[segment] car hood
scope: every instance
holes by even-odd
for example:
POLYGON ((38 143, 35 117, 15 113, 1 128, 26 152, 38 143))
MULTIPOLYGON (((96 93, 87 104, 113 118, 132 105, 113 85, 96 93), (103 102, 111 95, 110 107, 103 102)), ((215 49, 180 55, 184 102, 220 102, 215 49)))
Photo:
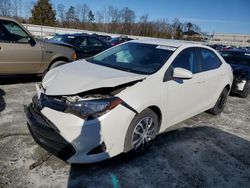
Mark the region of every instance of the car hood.
POLYGON ((115 69, 87 62, 86 60, 81 60, 75 62, 58 67, 51 70, 46 74, 42 82, 42 85, 44 89, 45 94, 53 96, 62 95, 74 95, 83 92, 95 89, 102 88, 107 88, 114 87, 131 82, 143 79, 147 77, 147 75, 143 75, 122 71, 115 69))

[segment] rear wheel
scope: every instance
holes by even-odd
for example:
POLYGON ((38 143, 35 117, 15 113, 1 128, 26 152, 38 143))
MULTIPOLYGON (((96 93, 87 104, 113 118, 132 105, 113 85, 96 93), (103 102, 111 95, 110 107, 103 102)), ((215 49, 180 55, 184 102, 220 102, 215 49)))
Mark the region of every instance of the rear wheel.
POLYGON ((151 144, 152 141, 156 136, 159 130, 159 119, 156 113, 149 109, 146 109, 143 111, 134 118, 131 123, 127 132, 125 142, 125 151, 131 151, 132 154, 138 154, 142 153, 148 149, 151 144))
POLYGON ((225 88, 224 88, 217 101, 215 105, 212 109, 208 110, 208 112, 213 113, 211 114, 217 115, 221 113, 224 109, 226 104, 228 94, 228 90, 225 88))

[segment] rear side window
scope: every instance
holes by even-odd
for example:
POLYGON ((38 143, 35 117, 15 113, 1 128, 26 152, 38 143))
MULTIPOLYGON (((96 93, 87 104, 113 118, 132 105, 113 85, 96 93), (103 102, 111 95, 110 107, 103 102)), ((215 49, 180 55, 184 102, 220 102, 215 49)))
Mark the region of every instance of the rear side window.
POLYGON ((181 52, 176 58, 173 62, 172 65, 173 68, 177 68, 177 67, 186 69, 192 72, 193 73, 197 73, 198 71, 198 63, 197 61, 195 48, 190 48, 181 52))
POLYGON ((79 36, 81 37, 77 37, 72 40, 71 43, 72 44, 80 48, 85 48, 87 45, 87 38, 83 36, 79 36))
POLYGON ((219 67, 222 63, 215 53, 212 51, 208 49, 203 48, 199 48, 200 56, 201 71, 206 71, 215 69, 219 67))

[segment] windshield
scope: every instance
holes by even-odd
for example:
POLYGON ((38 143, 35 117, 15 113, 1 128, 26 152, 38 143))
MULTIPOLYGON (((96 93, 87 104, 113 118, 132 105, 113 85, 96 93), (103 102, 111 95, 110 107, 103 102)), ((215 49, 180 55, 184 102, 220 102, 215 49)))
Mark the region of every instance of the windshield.
POLYGON ((221 53, 222 57, 224 58, 227 63, 232 64, 239 64, 250 65, 250 52, 245 52, 229 51, 224 51, 222 52, 221 53))
POLYGON ((87 61, 101 65, 117 69, 135 73, 144 74, 151 74, 159 70, 173 53, 173 51, 168 49, 168 47, 149 44, 146 44, 130 42, 125 44, 115 47, 97 55, 91 58, 87 59, 87 61))

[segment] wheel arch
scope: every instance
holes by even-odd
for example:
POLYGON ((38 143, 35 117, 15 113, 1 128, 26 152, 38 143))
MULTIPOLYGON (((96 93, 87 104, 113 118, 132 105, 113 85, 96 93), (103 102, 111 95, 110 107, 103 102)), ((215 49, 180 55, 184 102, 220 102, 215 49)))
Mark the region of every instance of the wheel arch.
POLYGON ((58 57, 52 60, 48 67, 48 71, 54 63, 59 61, 63 61, 67 63, 70 61, 67 57, 66 57, 60 56, 62 57, 58 57))
POLYGON ((157 114, 159 121, 159 129, 160 131, 162 120, 162 114, 161 109, 157 106, 153 105, 148 107, 147 108, 151 110, 155 113, 157 114))
POLYGON ((231 88, 232 87, 228 84, 224 87, 227 89, 228 93, 230 92, 231 88))

